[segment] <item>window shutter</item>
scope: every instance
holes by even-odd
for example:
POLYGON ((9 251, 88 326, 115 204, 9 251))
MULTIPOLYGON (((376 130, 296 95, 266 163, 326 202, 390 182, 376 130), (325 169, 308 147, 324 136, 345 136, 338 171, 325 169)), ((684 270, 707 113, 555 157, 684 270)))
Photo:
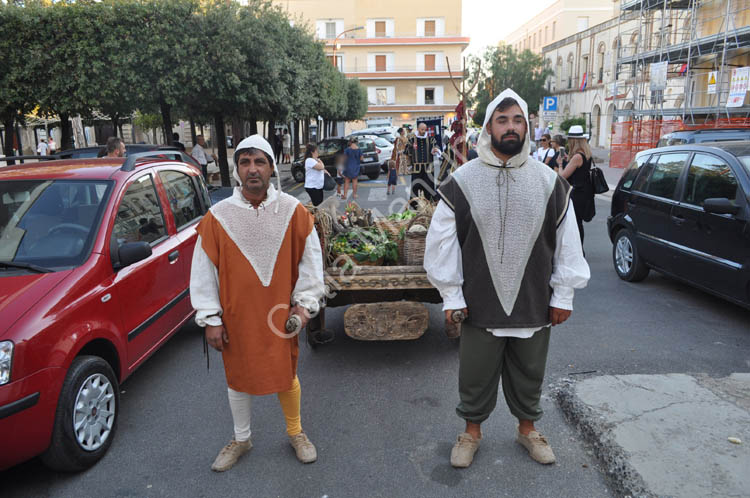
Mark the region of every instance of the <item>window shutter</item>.
POLYGON ((417 30, 416 28, 417 33, 416 33, 418 37, 420 37, 424 36, 425 30, 424 24, 425 20, 423 19, 417 19, 417 30))
POLYGON ((368 98, 368 103, 372 105, 376 104, 376 88, 374 87, 369 87, 367 88, 368 98))
POLYGON ((385 37, 386 35, 386 22, 384 21, 376 21, 375 24, 375 36, 378 37, 385 37))
POLYGON ((424 105, 425 101, 424 97, 424 93, 425 87, 423 86, 417 86, 417 105, 424 105))
POLYGON ((436 30, 435 36, 436 36, 440 37, 445 36, 445 18, 441 18, 436 20, 436 26, 435 30, 436 30))
POLYGON ((432 37, 436 36, 436 21, 434 20, 425 20, 424 23, 424 36, 428 37, 432 37))
POLYGON ((375 71, 386 71, 386 55, 376 55, 375 58, 375 71))
POLYGON ((369 38, 373 38, 375 35, 375 21, 373 20, 368 19, 366 22, 366 37, 369 38))
POLYGON ((435 89, 435 104, 440 105, 444 104, 444 91, 443 86, 436 86, 435 89))
POLYGON ((394 20, 391 19, 386 21, 386 36, 389 37, 394 37, 394 30, 395 32, 394 24, 394 20))
POLYGON ((390 104, 395 104, 395 88, 396 87, 392 86, 387 88, 387 103, 390 104))

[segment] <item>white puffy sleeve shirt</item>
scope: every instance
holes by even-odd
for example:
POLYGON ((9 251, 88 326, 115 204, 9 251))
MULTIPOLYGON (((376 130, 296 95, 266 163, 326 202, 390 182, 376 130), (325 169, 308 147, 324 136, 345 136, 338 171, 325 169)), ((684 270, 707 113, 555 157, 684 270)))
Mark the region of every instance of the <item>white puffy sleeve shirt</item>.
MULTIPOLYGON (((464 281, 462 266, 462 254, 457 235, 455 213, 441 200, 434 212, 426 240, 424 266, 429 280, 439 291, 443 300, 443 310, 461 309, 466 307, 462 289, 464 281)), ((550 281, 552 292, 549 306, 561 309, 572 310, 574 290, 584 288, 590 278, 589 266, 584 258, 572 202, 570 202, 565 216, 557 229, 556 246, 553 258, 553 269, 550 281)), ((494 336, 525 338, 531 337, 537 328, 490 329, 494 336)))

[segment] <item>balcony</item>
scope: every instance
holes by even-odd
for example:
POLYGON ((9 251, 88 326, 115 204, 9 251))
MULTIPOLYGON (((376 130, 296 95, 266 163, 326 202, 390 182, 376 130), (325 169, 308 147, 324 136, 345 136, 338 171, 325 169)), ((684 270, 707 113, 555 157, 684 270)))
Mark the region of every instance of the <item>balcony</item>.
MULTIPOLYGON (((380 46, 407 45, 457 45, 468 46, 470 42, 470 37, 463 36, 459 34, 447 34, 440 36, 417 36, 412 32, 410 33, 397 33, 393 36, 377 36, 368 38, 364 37, 349 37, 345 36, 339 39, 337 43, 338 47, 364 46, 365 47, 380 46)), ((332 47, 334 40, 333 38, 326 38, 320 41, 324 41, 326 45, 332 47)))
MULTIPOLYGON (((444 59, 442 65, 436 64, 435 69, 425 69, 414 65, 408 66, 391 66, 384 69, 381 66, 369 67, 365 64, 351 64, 343 67, 342 73, 349 78, 357 78, 362 80, 393 79, 450 79, 450 74, 447 69, 444 59)), ((453 79, 461 80, 463 73, 460 62, 456 61, 451 63, 451 67, 454 74, 453 79)))

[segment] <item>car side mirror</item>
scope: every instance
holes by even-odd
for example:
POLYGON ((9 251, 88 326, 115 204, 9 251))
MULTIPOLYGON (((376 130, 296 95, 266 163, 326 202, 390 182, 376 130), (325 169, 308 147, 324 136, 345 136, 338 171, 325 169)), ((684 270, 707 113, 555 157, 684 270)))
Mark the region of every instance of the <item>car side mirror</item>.
POLYGON ((149 243, 142 241, 136 242, 127 242, 120 245, 118 249, 119 263, 117 266, 118 269, 126 267, 151 256, 152 250, 149 243))
POLYGON ((727 198, 709 198, 704 201, 703 206, 704 210, 709 213, 720 214, 737 214, 741 207, 735 204, 727 198))

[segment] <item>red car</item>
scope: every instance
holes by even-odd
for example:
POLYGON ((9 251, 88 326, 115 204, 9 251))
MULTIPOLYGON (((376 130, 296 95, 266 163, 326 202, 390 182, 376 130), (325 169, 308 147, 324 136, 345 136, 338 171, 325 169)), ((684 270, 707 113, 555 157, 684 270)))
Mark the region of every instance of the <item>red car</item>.
POLYGON ((85 469, 99 460, 108 449, 116 431, 119 408, 119 385, 194 315, 189 298, 189 278, 192 253, 197 237, 195 226, 211 203, 198 168, 147 152, 120 159, 111 158, 55 161, 0 168, 0 442, 0 471, 37 455, 51 468, 72 471, 85 469))

